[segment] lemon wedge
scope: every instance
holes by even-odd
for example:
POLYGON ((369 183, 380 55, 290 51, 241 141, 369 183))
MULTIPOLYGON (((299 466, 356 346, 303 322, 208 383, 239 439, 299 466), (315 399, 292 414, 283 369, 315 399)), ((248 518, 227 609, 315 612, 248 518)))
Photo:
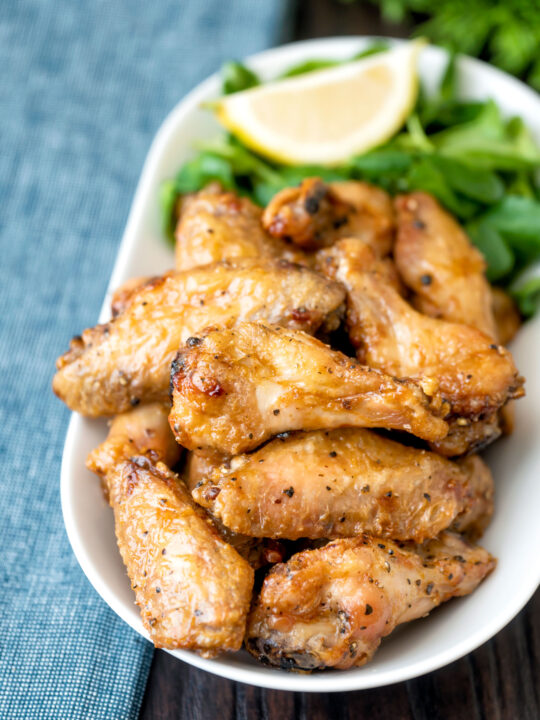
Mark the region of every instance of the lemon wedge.
POLYGON ((215 108, 219 121, 250 148, 271 159, 288 164, 310 164, 333 165, 342 163, 355 154, 362 153, 384 142, 400 128, 415 103, 418 88, 417 57, 424 41, 415 41, 363 59, 300 76, 280 80, 224 97, 216 103, 215 108))

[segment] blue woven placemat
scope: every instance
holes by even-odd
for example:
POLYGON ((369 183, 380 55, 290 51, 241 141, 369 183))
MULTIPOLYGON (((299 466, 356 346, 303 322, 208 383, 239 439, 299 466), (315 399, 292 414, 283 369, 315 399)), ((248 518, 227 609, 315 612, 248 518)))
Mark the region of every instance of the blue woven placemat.
POLYGON ((285 3, 281 0, 92 0, 17 0, 0 4, 0 469, 1 546, 0 555, 0 718, 41 718, 98 720, 132 718, 138 715, 153 648, 112 613, 86 580, 69 547, 61 516, 59 492, 60 460, 69 413, 49 390, 56 356, 67 348, 70 337, 96 320, 141 167, 152 138, 167 112, 193 85, 215 70, 223 59, 250 53, 279 42, 283 29, 285 3))

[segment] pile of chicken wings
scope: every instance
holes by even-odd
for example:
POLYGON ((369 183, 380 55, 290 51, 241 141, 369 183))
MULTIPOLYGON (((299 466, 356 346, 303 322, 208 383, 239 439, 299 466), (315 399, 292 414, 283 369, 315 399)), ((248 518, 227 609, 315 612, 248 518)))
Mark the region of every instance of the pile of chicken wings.
POLYGON ((358 666, 370 660, 382 640, 399 624, 424 616, 443 601, 472 592, 494 567, 496 560, 476 543, 489 523, 493 510, 493 481, 488 467, 476 452, 512 429, 512 400, 523 396, 523 382, 505 345, 519 328, 519 317, 509 297, 487 284, 483 259, 453 218, 428 194, 416 192, 392 199, 382 190, 361 182, 326 183, 312 177, 277 194, 265 209, 214 184, 179 201, 174 269, 159 277, 131 279, 113 295, 111 321, 84 331, 58 360, 53 390, 71 409, 89 417, 111 417, 108 438, 87 458, 87 466, 101 478, 104 492, 113 509, 118 543, 147 631, 157 647, 192 649, 207 657, 245 647, 264 664, 303 671, 358 666))

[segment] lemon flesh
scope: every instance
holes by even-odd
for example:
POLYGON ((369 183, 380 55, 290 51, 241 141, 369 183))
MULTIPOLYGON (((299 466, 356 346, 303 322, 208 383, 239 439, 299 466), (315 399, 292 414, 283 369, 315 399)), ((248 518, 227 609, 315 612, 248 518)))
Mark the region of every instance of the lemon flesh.
POLYGON ((247 146, 271 159, 288 164, 308 164, 337 165, 384 142, 400 128, 413 107, 417 96, 418 82, 416 67, 418 53, 423 43, 411 42, 379 54, 331 68, 296 77, 281 80, 224 97, 216 104, 216 114, 221 123, 247 146))

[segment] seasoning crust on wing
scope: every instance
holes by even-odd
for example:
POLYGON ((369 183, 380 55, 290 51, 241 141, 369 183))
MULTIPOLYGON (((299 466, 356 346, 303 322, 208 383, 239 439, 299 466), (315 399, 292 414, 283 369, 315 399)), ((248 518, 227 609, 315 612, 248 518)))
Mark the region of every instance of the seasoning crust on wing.
POLYGON ((350 238, 339 241, 333 248, 319 252, 320 264, 329 276, 342 282, 347 290, 347 322, 350 338, 360 361, 400 377, 421 377, 436 378, 442 395, 451 405, 453 415, 476 419, 494 412, 509 400, 523 395, 523 379, 519 376, 509 352, 486 335, 472 327, 427 317, 414 310, 376 268, 376 259, 370 248, 359 239, 350 238))
POLYGON ((186 463, 183 475, 187 486, 190 492, 200 483, 204 480, 215 470, 220 467, 227 467, 232 457, 214 448, 200 448, 187 453, 186 463))
POLYGON ((172 433, 168 422, 169 406, 161 403, 154 403, 146 405, 139 406, 127 412, 117 416, 111 421, 107 439, 89 454, 86 463, 88 469, 104 478, 112 467, 122 461, 134 456, 145 456, 154 463, 161 462, 171 469, 179 461, 182 449, 177 443, 172 433))
POLYGON ((261 224, 262 210, 245 197, 241 197, 232 192, 223 192, 220 187, 211 186, 182 199, 179 218, 176 229, 175 264, 177 270, 186 270, 226 259, 239 258, 282 258, 306 265, 307 259, 299 248, 267 234, 261 224))
POLYGON ((441 411, 437 396, 430 399, 413 381, 396 379, 358 363, 303 332, 257 323, 240 323, 235 329, 210 331, 195 344, 181 350, 173 363, 171 377, 173 404, 169 420, 177 441, 187 448, 213 447, 232 455, 255 448, 271 436, 290 430, 331 428, 349 426, 394 428, 407 431, 429 440, 444 437, 448 425, 436 414, 441 411))
POLYGON ((153 466, 145 457, 117 464, 107 475, 110 501, 114 511, 117 540, 141 613, 143 623, 156 647, 192 649, 207 657, 211 657, 221 650, 239 650, 242 644, 253 585, 253 571, 248 562, 239 555, 233 547, 221 539, 210 518, 194 503, 178 477, 162 464, 153 466))
POLYGON ((73 340, 69 351, 58 359, 52 389, 70 408, 88 416, 111 415, 127 411, 135 404, 167 400, 171 362, 180 346, 191 337, 211 325, 231 326, 240 320, 264 320, 314 332, 325 322, 332 328, 338 323, 337 311, 344 299, 344 290, 340 286, 303 267, 280 260, 240 259, 218 263, 182 273, 172 271, 137 293, 124 313, 107 323, 84 331, 83 335, 73 340))
POLYGON ((384 190, 360 181, 336 182, 327 185, 320 178, 306 178, 298 187, 289 187, 276 194, 263 213, 262 220, 263 226, 272 237, 286 239, 301 247, 311 250, 329 246, 339 238, 353 236, 362 238, 381 257, 389 253, 392 245, 392 233, 394 226, 394 213, 389 195, 384 190))
POLYGON ((426 615, 435 607, 453 597, 469 594, 495 566, 496 562, 484 549, 470 545, 457 535, 445 531, 439 538, 420 545, 399 543, 367 536, 333 541, 322 548, 298 553, 287 562, 275 566, 267 576, 248 622, 246 643, 249 651, 261 661, 287 669, 311 670, 329 668, 345 669, 364 664, 371 659, 383 638, 392 632, 397 625, 426 615))
POLYGON ((461 513, 460 526, 462 530, 486 513, 486 490, 492 487, 491 475, 483 462, 477 457, 474 464, 459 465, 428 451, 407 447, 367 430, 349 428, 298 433, 271 441, 255 452, 230 459, 226 465, 215 470, 193 490, 193 497, 230 529, 248 535, 286 539, 351 537, 366 533, 376 536, 421 542, 437 535, 452 524, 461 513), (481 472, 481 483, 474 477, 481 472))
POLYGON ((443 209, 433 197, 421 191, 396 197, 395 205, 397 218, 397 237, 394 249, 394 256, 397 268, 406 285, 415 293, 414 304, 423 313, 455 323, 462 323, 478 329, 497 341, 497 331, 493 314, 490 287, 485 276, 485 260, 453 217, 443 209))
POLYGON ((494 512, 494 482, 487 464, 474 452, 513 428, 513 400, 524 395, 523 382, 505 345, 522 322, 512 298, 486 281, 484 260, 455 219, 424 191, 391 198, 383 189, 361 181, 329 182, 310 177, 277 193, 265 209, 215 182, 175 200, 175 269, 157 277, 132 277, 111 295, 111 321, 85 330, 58 360, 52 389, 71 409, 89 417, 110 416, 108 438, 89 454, 85 465, 100 477, 104 493, 114 512, 116 538, 146 631, 156 647, 193 650, 206 658, 245 647, 264 664, 305 672, 327 668, 346 669, 368 663, 384 638, 400 624, 422 617, 444 601, 472 592, 497 564, 485 549, 471 544, 482 536, 494 512))

